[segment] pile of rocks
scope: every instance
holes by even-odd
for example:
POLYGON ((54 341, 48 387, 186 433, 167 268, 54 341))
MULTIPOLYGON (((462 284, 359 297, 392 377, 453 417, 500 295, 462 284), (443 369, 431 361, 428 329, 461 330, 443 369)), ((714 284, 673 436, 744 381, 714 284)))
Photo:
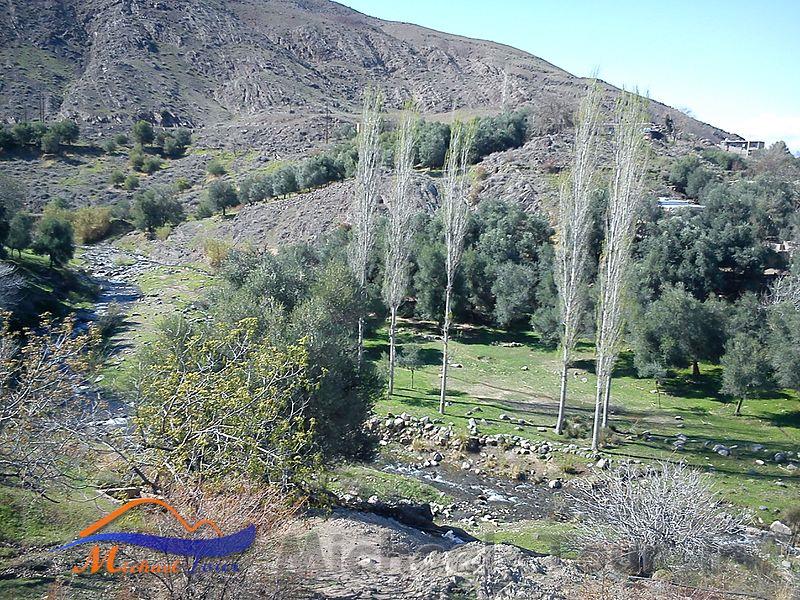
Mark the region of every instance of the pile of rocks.
MULTIPOLYGON (((380 445, 388 445, 391 441, 410 446, 415 440, 424 440, 438 447, 456 449, 473 453, 480 452, 483 447, 498 447, 518 455, 531 455, 543 460, 550 460, 554 452, 570 454, 589 460, 597 460, 598 454, 590 448, 572 443, 542 440, 533 440, 518 435, 504 434, 482 435, 479 430, 479 421, 472 417, 468 421, 468 435, 455 433, 453 423, 445 423, 441 418, 416 417, 403 413, 399 415, 388 413, 386 418, 372 417, 365 425, 367 430, 380 436, 380 445)), ((519 428, 529 424, 523 419, 513 419, 507 415, 500 415, 501 420, 517 423, 519 428)), ((442 459, 440 453, 438 460, 435 454, 426 466, 438 466, 442 459)))

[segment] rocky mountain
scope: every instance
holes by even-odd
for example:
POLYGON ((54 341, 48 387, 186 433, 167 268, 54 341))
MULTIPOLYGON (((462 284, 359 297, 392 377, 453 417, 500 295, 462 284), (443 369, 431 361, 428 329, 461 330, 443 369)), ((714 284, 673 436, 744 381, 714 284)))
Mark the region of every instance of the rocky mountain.
MULTIPOLYGON (((456 109, 478 112, 498 112, 504 95, 509 105, 570 106, 584 91, 585 81, 539 58, 504 45, 446 34, 409 24, 382 21, 326 0, 0 0, 0 119, 8 121, 58 116, 78 119, 85 132, 98 134, 116 129, 127 129, 132 121, 143 117, 157 124, 196 127, 216 145, 256 144, 290 129, 306 131, 296 142, 301 147, 319 137, 324 118, 352 113, 366 84, 383 87, 390 106, 397 107, 413 96, 425 113, 444 113, 456 109)), ((654 122, 670 113, 680 129, 701 138, 718 139, 726 133, 661 104, 653 103, 654 122)))

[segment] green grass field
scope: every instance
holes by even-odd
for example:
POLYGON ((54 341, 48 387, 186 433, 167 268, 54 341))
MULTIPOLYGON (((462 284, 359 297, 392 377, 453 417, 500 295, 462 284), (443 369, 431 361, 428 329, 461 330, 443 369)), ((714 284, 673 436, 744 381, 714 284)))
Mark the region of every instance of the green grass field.
MULTIPOLYGON (((688 371, 673 373, 659 398, 653 381, 636 378, 631 355, 624 353, 614 373, 612 397, 612 427, 617 431, 607 455, 644 459, 682 460, 708 471, 725 500, 755 509, 762 506, 783 511, 800 498, 799 474, 771 461, 774 453, 800 450, 800 395, 787 391, 775 391, 745 402, 742 416, 734 416, 735 400, 720 394, 721 368, 711 365, 701 365, 701 375, 695 382, 688 371), (730 457, 724 457, 711 450, 715 442, 734 448, 730 457), (680 433, 689 438, 683 451, 675 452, 672 443, 680 433), (762 444, 767 451, 753 451, 752 444, 762 444), (649 442, 639 436, 646 431, 652 435, 649 442)), ((556 418, 559 383, 557 353, 542 347, 533 333, 510 333, 479 327, 460 327, 451 346, 452 362, 463 366, 449 369, 449 404, 445 421, 452 422, 457 430, 467 431, 467 410, 481 406, 479 429, 485 434, 506 433, 536 439, 562 439, 551 431, 539 432, 536 427, 553 427, 556 418), (531 424, 518 431, 516 425, 500 419, 503 412, 514 418, 523 418, 531 424)), ((436 332, 430 324, 403 322, 401 341, 418 343, 425 366, 414 374, 414 388, 408 370, 397 370, 395 395, 376 404, 377 414, 406 412, 414 416, 437 415, 441 342, 426 339, 436 332)), ((596 381, 593 371, 592 346, 583 343, 570 373, 568 415, 591 422, 596 381)), ((388 350, 387 333, 381 329, 368 343, 369 356, 375 361, 388 350)), ((588 445, 589 439, 576 439, 578 445, 588 445)), ((774 517, 767 513, 763 520, 770 522, 774 517)))

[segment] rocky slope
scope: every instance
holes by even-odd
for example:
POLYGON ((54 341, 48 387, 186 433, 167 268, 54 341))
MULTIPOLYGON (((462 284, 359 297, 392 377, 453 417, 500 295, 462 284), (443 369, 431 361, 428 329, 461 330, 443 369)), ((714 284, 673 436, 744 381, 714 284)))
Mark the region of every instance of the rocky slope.
MULTIPOLYGON (((9 120, 38 117, 41 100, 47 117, 66 116, 78 119, 88 131, 127 128, 133 119, 146 118, 158 124, 203 127, 212 139, 232 143, 231 137, 252 145, 275 129, 296 128, 298 116, 322 126, 326 106, 334 117, 352 112, 365 85, 374 84, 384 88, 389 105, 398 107, 409 97, 417 98, 424 113, 443 113, 452 109, 499 110, 507 72, 507 99, 512 105, 562 103, 569 105, 583 92, 584 81, 534 56, 500 44, 463 38, 412 25, 379 20, 326 0, 34 0, 3 0, 0 4, 0 62, 5 72, 0 88, 0 117, 9 120)), ((699 137, 717 138, 725 133, 655 102, 652 109, 659 121, 669 112, 680 128, 699 137)))

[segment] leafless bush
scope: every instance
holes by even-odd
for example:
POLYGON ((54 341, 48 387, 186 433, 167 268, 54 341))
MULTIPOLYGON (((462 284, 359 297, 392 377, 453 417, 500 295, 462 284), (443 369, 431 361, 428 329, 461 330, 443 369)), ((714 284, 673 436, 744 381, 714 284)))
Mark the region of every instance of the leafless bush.
POLYGON ((535 135, 540 135, 555 134, 565 130, 573 126, 573 108, 560 98, 552 97, 535 106, 531 119, 531 129, 535 135))
POLYGON ((635 574, 650 575, 658 568, 692 562, 697 565, 705 558, 726 550, 743 546, 740 535, 743 529, 744 517, 732 515, 719 505, 716 495, 703 475, 682 464, 660 463, 653 470, 642 472, 631 466, 624 466, 613 472, 603 473, 595 482, 584 482, 574 495, 575 510, 580 518, 578 539, 584 550, 612 552, 618 558, 629 561, 629 566, 635 574))
MULTIPOLYGON (((212 520, 227 535, 252 524, 256 526, 257 536, 254 545, 243 554, 215 559, 204 559, 209 563, 236 563, 238 570, 233 573, 212 573, 191 572, 192 558, 181 559, 182 567, 178 573, 124 578, 124 586, 131 597, 143 600, 247 599, 251 598, 283 600, 302 597, 301 574, 288 570, 281 556, 286 538, 302 529, 296 513, 300 505, 289 501, 280 490, 242 479, 229 480, 214 486, 185 483, 164 491, 165 500, 190 522, 205 518, 212 520)), ((155 511, 146 519, 156 534, 164 536, 186 536, 186 531, 167 511, 155 511)), ((152 552, 128 547, 122 560, 138 561, 152 558, 152 552)), ((172 562, 177 557, 163 555, 161 562, 172 562)))
POLYGON ((100 343, 97 333, 76 335, 70 322, 58 324, 45 317, 38 330, 12 331, 8 324, 8 314, 0 314, 0 478, 41 491, 57 483, 67 483, 75 474, 76 465, 82 461, 89 442, 91 425, 98 417, 96 403, 88 396, 81 395, 79 386, 86 381, 93 353, 100 343))

